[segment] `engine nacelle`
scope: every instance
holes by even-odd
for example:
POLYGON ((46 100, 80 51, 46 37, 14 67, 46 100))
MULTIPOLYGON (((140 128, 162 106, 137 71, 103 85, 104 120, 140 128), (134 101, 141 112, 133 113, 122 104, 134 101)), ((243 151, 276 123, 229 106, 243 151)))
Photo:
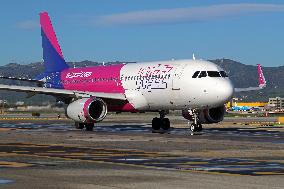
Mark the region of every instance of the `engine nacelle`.
POLYGON ((66 111, 66 115, 71 119, 77 122, 99 122, 103 120, 106 116, 107 112, 107 106, 105 102, 101 99, 97 98, 83 98, 77 100, 73 102, 68 105, 66 111))
MULTIPOLYGON (((222 121, 224 117, 225 113, 225 108, 224 106, 220 106, 215 108, 205 109, 200 112, 199 113, 198 118, 201 123, 208 124, 217 123, 222 121)), ((192 112, 187 110, 183 110, 182 113, 183 117, 188 120, 193 121, 194 119, 192 112)))

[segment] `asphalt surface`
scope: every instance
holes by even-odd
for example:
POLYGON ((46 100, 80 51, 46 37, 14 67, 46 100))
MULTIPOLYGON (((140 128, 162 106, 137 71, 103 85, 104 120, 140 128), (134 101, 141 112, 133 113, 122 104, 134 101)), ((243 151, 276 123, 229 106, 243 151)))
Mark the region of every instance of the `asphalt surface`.
POLYGON ((154 114, 120 114, 118 115, 109 115, 102 123, 98 123, 94 131, 90 132, 75 129, 71 120, 63 119, 58 119, 52 116, 37 118, 32 118, 28 116, 12 115, 0 117, 0 188, 232 188, 284 188, 284 126, 272 124, 276 118, 228 118, 222 124, 204 125, 204 130, 199 133, 193 133, 189 131, 186 121, 177 116, 170 116, 173 128, 167 132, 152 133, 150 122, 154 114))

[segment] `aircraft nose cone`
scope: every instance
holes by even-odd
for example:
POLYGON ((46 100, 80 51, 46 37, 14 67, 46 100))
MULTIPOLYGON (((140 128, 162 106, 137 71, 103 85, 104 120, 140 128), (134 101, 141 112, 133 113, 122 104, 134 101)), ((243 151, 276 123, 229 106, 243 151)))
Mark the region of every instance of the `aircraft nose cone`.
POLYGON ((219 80, 218 84, 216 85, 214 85, 214 89, 215 89, 213 93, 215 98, 217 98, 216 104, 221 105, 226 103, 232 99, 234 93, 234 89, 233 85, 230 80, 219 80))
POLYGON ((221 93, 223 94, 219 95, 223 97, 221 98, 226 102, 228 102, 233 96, 234 92, 234 88, 232 82, 229 80, 223 83, 221 93))

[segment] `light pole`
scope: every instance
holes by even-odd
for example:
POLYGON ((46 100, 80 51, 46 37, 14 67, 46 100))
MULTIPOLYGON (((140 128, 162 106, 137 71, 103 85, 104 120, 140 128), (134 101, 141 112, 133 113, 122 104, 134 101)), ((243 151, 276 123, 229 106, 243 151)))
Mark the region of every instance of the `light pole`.
POLYGON ((2 103, 1 114, 4 114, 5 103, 6 105, 7 101, 5 100, 0 100, 1 105, 2 103))

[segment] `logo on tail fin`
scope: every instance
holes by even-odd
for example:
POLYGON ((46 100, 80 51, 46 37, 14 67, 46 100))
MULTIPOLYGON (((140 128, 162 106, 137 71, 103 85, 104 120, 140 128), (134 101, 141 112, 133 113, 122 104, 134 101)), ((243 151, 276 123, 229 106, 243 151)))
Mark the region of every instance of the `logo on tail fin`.
POLYGON ((259 87, 262 88, 266 87, 266 81, 262 71, 261 65, 260 64, 256 65, 258 66, 258 73, 259 87))

